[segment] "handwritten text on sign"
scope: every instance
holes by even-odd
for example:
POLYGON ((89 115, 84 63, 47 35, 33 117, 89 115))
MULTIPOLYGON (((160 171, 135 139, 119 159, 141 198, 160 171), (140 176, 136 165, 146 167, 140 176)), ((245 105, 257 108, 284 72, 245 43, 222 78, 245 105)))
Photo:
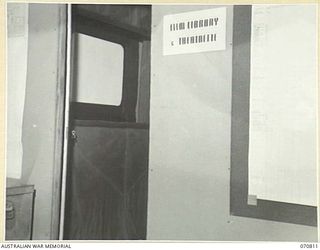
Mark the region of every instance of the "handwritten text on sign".
POLYGON ((164 16, 163 25, 163 54, 168 55, 192 53, 208 51, 224 50, 226 46, 226 7, 219 8, 196 11, 164 16))

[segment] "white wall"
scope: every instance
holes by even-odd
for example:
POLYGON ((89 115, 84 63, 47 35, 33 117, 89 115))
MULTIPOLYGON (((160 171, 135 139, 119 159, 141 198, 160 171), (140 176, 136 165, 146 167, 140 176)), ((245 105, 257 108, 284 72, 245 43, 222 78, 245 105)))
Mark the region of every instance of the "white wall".
POLYGON ((60 79, 58 74, 59 54, 59 31, 64 28, 63 21, 59 21, 60 8, 64 8, 64 5, 46 4, 29 4, 29 31, 28 50, 27 79, 23 123, 22 139, 23 149, 22 175, 21 182, 24 184, 34 184, 36 191, 33 233, 33 239, 50 240, 52 212, 52 204, 53 178, 55 159, 55 136, 59 128, 56 125, 56 118, 58 94, 57 90, 60 79))
POLYGON ((24 106, 27 68, 28 36, 28 4, 24 3, 11 3, 7 5, 7 84, 6 88, 7 90, 6 100, 7 104, 6 137, 7 140, 6 145, 6 177, 11 178, 20 179, 22 170, 22 145, 21 141, 23 112, 24 106))
POLYGON ((227 49, 223 51, 171 56, 162 56, 162 19, 164 15, 194 10, 206 9, 208 6, 167 6, 155 5, 152 10, 151 91, 150 125, 149 194, 147 240, 252 240, 315 241, 317 236, 316 228, 285 223, 231 216, 229 215, 230 169, 231 113, 232 59, 232 32, 233 6, 227 6, 227 49))

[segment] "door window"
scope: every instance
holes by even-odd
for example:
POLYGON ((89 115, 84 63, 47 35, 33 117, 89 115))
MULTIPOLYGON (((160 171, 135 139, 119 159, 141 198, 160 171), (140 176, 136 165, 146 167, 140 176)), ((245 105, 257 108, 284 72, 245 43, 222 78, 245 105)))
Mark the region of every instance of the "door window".
POLYGON ((75 81, 73 92, 73 101, 77 102, 119 106, 121 103, 122 97, 124 49, 121 45, 116 43, 79 33, 75 33, 74 35, 77 60, 75 60, 74 82, 75 81))

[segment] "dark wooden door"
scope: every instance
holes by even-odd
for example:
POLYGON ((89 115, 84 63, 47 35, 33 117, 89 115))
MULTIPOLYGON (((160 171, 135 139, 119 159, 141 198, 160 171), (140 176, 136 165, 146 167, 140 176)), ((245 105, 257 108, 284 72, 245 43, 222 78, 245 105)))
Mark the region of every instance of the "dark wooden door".
POLYGON ((146 239, 147 201, 148 169, 148 128, 145 124, 127 123, 120 123, 88 121, 77 121, 74 125, 75 137, 72 141, 70 147, 70 162, 68 168, 68 177, 65 220, 65 239, 89 239, 96 240, 103 239, 107 240, 140 239, 146 239))
MULTIPOLYGON (((73 20, 73 32, 77 32, 115 43, 119 43, 124 49, 123 87, 121 104, 117 106, 93 103, 81 103, 74 100, 70 107, 70 131, 68 155, 64 229, 64 239, 75 240, 141 240, 146 239, 147 218, 148 175, 149 122, 136 122, 136 106, 138 98, 139 72, 139 54, 141 54, 139 43, 145 39, 145 28, 142 34, 133 29, 127 31, 123 23, 117 24, 117 12, 121 16, 121 6, 114 6, 114 12, 108 5, 93 8, 100 13, 92 12, 91 6, 86 7, 82 5, 74 7, 73 20), (104 7, 107 13, 112 13, 112 21, 102 15, 104 7)), ((132 13, 137 16, 137 6, 132 7, 132 13)), ((126 13, 131 13, 127 6, 126 13)), ((150 8, 142 7, 150 12, 150 8)), ((73 58, 78 58, 75 53, 73 58)), ((77 84, 76 79, 73 84, 77 84)))

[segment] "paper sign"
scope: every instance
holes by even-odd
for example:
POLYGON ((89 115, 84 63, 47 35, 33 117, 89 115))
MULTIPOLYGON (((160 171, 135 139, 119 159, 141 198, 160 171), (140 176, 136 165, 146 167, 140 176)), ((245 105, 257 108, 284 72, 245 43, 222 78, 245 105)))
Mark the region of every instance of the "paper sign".
POLYGON ((316 7, 312 5, 259 5, 252 7, 251 59, 250 84, 250 119, 249 128, 248 187, 249 194, 256 195, 259 199, 313 206, 317 205, 317 98, 318 93, 317 82, 317 22, 316 7), (303 35, 296 34, 303 31, 303 35))
POLYGON ((166 55, 183 54, 210 51, 224 50, 226 47, 226 7, 218 8, 196 11, 182 13, 164 16, 163 25, 163 54, 166 55))

